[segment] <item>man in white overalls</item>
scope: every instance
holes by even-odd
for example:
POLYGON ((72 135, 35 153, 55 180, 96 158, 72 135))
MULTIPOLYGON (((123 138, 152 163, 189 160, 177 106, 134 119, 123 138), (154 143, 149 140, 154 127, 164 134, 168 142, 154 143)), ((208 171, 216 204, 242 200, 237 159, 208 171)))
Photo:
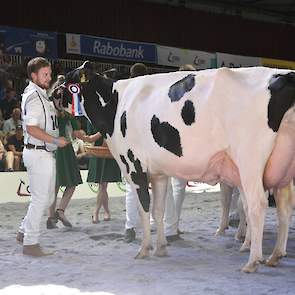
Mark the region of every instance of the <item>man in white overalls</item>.
POLYGON ((50 85, 51 77, 51 65, 47 60, 41 57, 36 57, 29 61, 27 68, 28 77, 31 81, 24 91, 22 99, 22 112, 24 136, 24 143, 23 160, 27 170, 29 181, 31 196, 31 201, 26 215, 22 222, 17 235, 17 241, 23 243, 23 254, 38 257, 50 254, 45 252, 41 249, 39 242, 41 219, 44 212, 54 201, 55 193, 56 167, 54 152, 57 147, 63 147, 69 143, 64 137, 59 137, 56 113, 53 103, 50 101, 46 92, 50 85))

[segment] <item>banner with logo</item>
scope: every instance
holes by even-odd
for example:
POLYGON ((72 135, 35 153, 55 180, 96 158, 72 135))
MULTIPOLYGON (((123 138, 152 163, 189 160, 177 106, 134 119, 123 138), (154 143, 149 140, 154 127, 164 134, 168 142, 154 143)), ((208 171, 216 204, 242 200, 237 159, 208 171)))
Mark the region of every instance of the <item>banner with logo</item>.
POLYGON ((18 55, 34 57, 37 56, 41 56, 49 58, 57 58, 57 33, 53 32, 39 31, 32 30, 19 28, 6 27, 0 26, 0 46, 4 49, 6 54, 13 55, 18 55))
POLYGON ((235 55, 217 52, 216 54, 217 60, 217 67, 229 67, 233 68, 238 67, 242 67, 257 66, 261 65, 261 61, 259 57, 254 57, 235 55))
POLYGON ((282 60, 278 59, 262 58, 261 59, 261 65, 269 67, 277 68, 290 69, 295 70, 295 62, 293 61, 282 60))
POLYGON ((202 51, 198 51, 165 46, 157 45, 158 64, 161 65, 171 66, 178 67, 182 65, 189 64, 193 65, 197 69, 216 68, 216 56, 214 53, 210 53, 202 51))
POLYGON ((72 34, 66 34, 66 47, 67 53, 84 55, 87 56, 92 56, 104 58, 126 60, 137 62, 141 62, 156 63, 157 59, 157 55, 156 48, 155 44, 147 43, 142 43, 119 40, 113 39, 96 37, 92 36, 72 34))

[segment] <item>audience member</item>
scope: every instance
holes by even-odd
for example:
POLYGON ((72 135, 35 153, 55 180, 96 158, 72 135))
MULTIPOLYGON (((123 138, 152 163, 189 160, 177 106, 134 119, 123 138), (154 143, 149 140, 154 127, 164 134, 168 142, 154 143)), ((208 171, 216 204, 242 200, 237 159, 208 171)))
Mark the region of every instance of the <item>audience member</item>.
POLYGON ((7 88, 9 89, 6 89, 6 93, 4 97, 0 102, 0 109, 1 109, 4 120, 6 120, 10 118, 13 110, 15 107, 19 107, 19 103, 16 98, 16 93, 15 89, 11 88, 7 88))
POLYGON ((7 152, 5 148, 2 139, 3 141, 3 137, 1 135, 0 137, 0 171, 13 171, 13 160, 14 158, 12 150, 7 152))
POLYGON ((8 151, 12 151, 14 156, 14 170, 19 171, 21 167, 23 170, 23 157, 22 159, 24 145, 24 141, 22 125, 18 125, 17 127, 16 125, 16 130, 15 134, 8 137, 7 142, 8 151))
POLYGON ((14 108, 11 115, 11 118, 8 119, 4 121, 3 127, 3 131, 6 133, 11 133, 9 132, 15 131, 17 126, 22 125, 21 116, 21 112, 20 108, 14 108))

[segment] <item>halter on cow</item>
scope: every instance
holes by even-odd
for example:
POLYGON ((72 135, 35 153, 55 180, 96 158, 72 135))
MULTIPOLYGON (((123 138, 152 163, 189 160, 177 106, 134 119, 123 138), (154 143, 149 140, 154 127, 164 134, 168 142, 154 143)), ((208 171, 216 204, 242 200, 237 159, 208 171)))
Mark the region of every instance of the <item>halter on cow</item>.
MULTIPOLYGON (((65 87, 69 89, 74 84, 81 90, 83 106, 88 117, 94 126, 103 133, 110 149, 126 178, 137 191, 144 230, 144 238, 137 258, 143 258, 149 255, 151 241, 149 219, 150 198, 147 184, 151 181, 154 200, 153 215, 157 223, 157 247, 154 255, 166 256, 166 241, 163 229, 163 217, 168 175, 212 184, 223 182, 240 187, 244 205, 248 220, 248 233, 242 248, 247 248, 251 242, 249 262, 244 266, 243 271, 252 272, 257 269, 257 264, 263 260, 262 251, 262 241, 266 203, 265 188, 280 188, 291 182, 295 169, 295 106, 295 73, 288 70, 282 70, 260 67, 233 69, 224 68, 192 72, 177 72, 151 75, 114 82, 94 72, 90 63, 86 62, 80 67, 67 75, 65 87)), ((72 102, 72 95, 66 95, 68 102, 72 102)))

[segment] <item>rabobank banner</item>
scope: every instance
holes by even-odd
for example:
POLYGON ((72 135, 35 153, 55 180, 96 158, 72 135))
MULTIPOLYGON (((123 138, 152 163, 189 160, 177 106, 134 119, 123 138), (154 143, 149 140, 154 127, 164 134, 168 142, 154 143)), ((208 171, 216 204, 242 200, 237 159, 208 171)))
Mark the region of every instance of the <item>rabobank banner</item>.
POLYGON ((197 69, 216 68, 216 56, 214 53, 210 53, 202 51, 198 51, 165 46, 157 45, 158 64, 161 65, 171 66, 178 67, 182 65, 189 64, 193 65, 197 69))
POLYGON ((113 39, 96 37, 84 35, 66 34, 67 49, 67 53, 78 54, 89 56, 93 56, 97 57, 115 59, 124 60, 128 60, 136 62, 140 62, 157 63, 157 58, 156 45, 149 43, 142 43, 119 40, 113 39))
POLYGON ((13 55, 18 55, 34 57, 35 56, 41 56, 49 58, 57 58, 57 33, 54 32, 38 31, 26 29, 0 26, 0 44, 2 48, 4 48, 6 54, 13 55))
POLYGON ((216 54, 217 60, 217 67, 229 67, 233 68, 238 67, 244 67, 257 66, 261 65, 261 61, 259 57, 254 57, 235 55, 217 52, 216 54))

